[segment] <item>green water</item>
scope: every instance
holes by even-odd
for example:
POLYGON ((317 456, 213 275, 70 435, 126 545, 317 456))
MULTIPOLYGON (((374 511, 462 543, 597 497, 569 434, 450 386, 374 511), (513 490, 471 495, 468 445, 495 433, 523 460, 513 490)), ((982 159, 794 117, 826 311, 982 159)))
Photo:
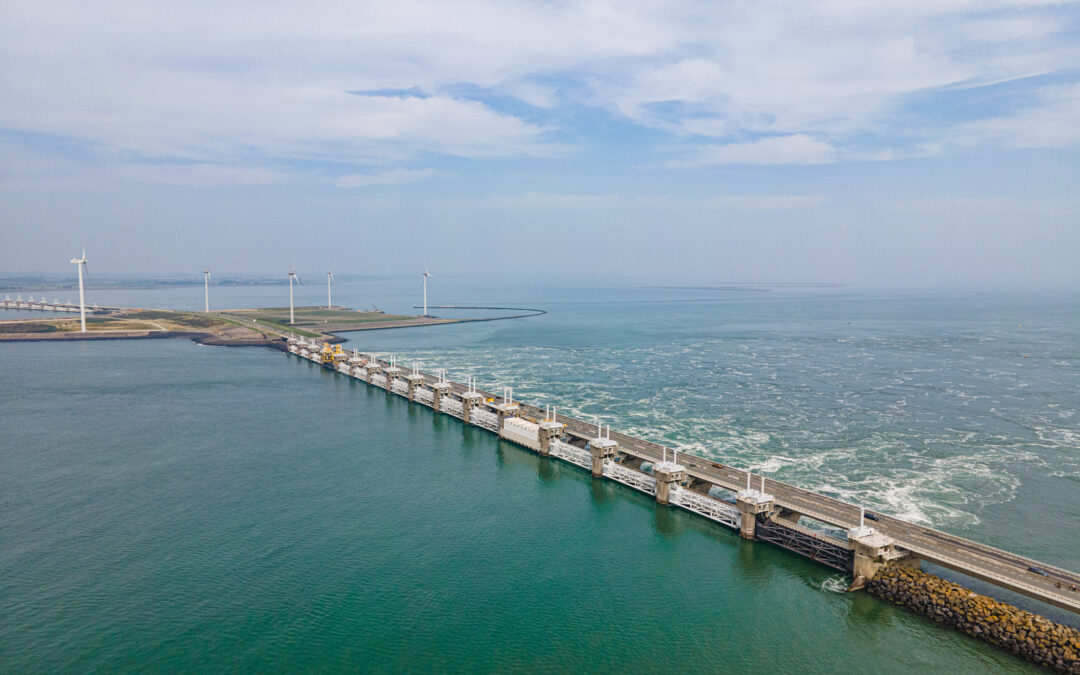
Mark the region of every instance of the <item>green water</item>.
POLYGON ((0 672, 113 671, 616 671, 987 672, 1024 670, 1029 667, 993 649, 865 595, 833 592, 838 579, 826 569, 765 544, 744 542, 732 532, 617 485, 593 480, 583 470, 536 455, 381 391, 270 350, 205 348, 178 341, 1 345, 0 355, 0 672))

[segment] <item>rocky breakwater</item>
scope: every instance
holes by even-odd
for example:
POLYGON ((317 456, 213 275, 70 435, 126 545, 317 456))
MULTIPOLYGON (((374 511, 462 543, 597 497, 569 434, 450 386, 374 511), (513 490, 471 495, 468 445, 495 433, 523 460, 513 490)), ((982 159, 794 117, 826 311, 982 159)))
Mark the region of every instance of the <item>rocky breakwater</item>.
POLYGON ((1080 675, 1080 630, 1054 622, 1043 617, 973 592, 963 587, 919 570, 889 566, 880 570, 865 587, 869 592, 1002 648, 1028 660, 1061 672, 1080 675))

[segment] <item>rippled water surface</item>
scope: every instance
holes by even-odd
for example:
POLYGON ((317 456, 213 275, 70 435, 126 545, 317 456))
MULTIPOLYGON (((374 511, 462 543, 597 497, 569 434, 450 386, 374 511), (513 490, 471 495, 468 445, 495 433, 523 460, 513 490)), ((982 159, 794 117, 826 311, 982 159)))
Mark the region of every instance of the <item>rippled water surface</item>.
MULTIPOLYGON (((842 577, 767 545, 744 542, 732 533, 555 461, 541 459, 478 430, 270 350, 207 348, 183 341, 0 344, 0 670, 531 669, 628 670, 761 668, 821 672, 864 671, 869 657, 880 672, 1022 670, 1026 665, 864 595, 842 594, 842 577)), ((392 352, 493 388, 513 385, 516 395, 799 484, 1074 569, 1080 568, 1080 306, 1073 294, 882 293, 844 289, 708 290, 489 284, 449 280, 437 291, 446 303, 536 305, 549 313, 526 320, 349 334, 350 346, 392 352)), ((341 283, 336 301, 405 312, 413 300, 400 279, 341 283)), ((101 304, 199 307, 202 288, 113 292, 101 304)), ((274 305, 281 288, 217 289, 215 299, 238 306, 274 305)))

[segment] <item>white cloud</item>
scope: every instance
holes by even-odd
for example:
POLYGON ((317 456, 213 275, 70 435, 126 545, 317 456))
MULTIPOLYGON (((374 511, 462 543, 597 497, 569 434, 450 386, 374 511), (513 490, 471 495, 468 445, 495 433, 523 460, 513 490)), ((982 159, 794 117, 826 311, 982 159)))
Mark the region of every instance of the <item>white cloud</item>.
POLYGON ((755 164, 759 165, 782 164, 818 164, 833 162, 836 156, 835 149, 828 144, 805 135, 798 134, 788 136, 770 137, 748 142, 706 146, 697 151, 688 159, 671 163, 675 166, 686 166, 695 167, 724 164, 755 164))
POLYGON ((257 166, 235 166, 215 164, 175 164, 171 165, 151 164, 133 164, 117 166, 113 178, 135 182, 191 187, 216 187, 224 185, 265 185, 283 182, 295 177, 290 173, 257 166))
POLYGON ((1010 115, 978 120, 963 125, 956 131, 955 142, 965 145, 974 145, 989 141, 999 142, 1010 147, 1027 148, 1072 146, 1080 143, 1080 85, 1045 87, 1036 92, 1034 104, 1010 115))
POLYGON ((441 175, 439 171, 431 169, 395 169, 385 171, 363 174, 355 174, 345 175, 337 178, 332 182, 339 187, 346 188, 379 185, 394 185, 418 181, 441 175))
POLYGON ((290 158, 332 158, 350 160, 393 158, 426 151, 469 157, 548 155, 561 151, 560 146, 545 143, 543 128, 495 111, 481 103, 438 96, 428 98, 356 96, 329 85, 221 81, 190 74, 176 74, 166 89, 158 84, 160 76, 151 69, 137 69, 121 81, 106 82, 91 80, 72 82, 62 96, 73 104, 55 106, 57 93, 30 72, 15 75, 13 86, 21 90, 20 104, 0 109, 2 124, 10 128, 27 129, 83 139, 109 149, 155 157, 225 160, 251 153, 290 158))
POLYGON ((548 109, 554 107, 557 102, 557 91, 551 87, 546 87, 527 82, 511 82, 504 87, 505 92, 534 107, 548 109))
MULTIPOLYGON (((0 29, 5 56, 0 65, 0 127, 78 139, 104 155, 182 158, 208 164, 288 159, 327 159, 384 166, 411 166, 426 152, 473 158, 559 156, 572 151, 567 142, 583 103, 598 106, 635 123, 675 134, 685 143, 701 143, 699 135, 728 142, 703 149, 719 162, 831 162, 858 135, 902 132, 925 144, 937 142, 948 130, 931 116, 908 115, 899 126, 894 118, 906 103, 927 92, 1015 80, 1036 74, 1070 74, 1078 57, 1073 16, 1051 3, 916 0, 887 4, 865 0, 832 0, 820 3, 720 3, 702 0, 539 2, 504 0, 329 2, 314 8, 280 0, 146 5, 132 0, 105 2, 8 3, 0 29), (493 92, 492 100, 513 97, 562 122, 538 123, 461 94, 465 91, 493 92), (346 91, 418 88, 429 97, 354 96, 346 91), (729 141, 759 134, 773 138, 747 143, 729 141)), ((1045 133, 1021 134, 1008 114, 970 128, 971 141, 1041 146, 1072 142, 1070 104, 1047 101, 1039 119, 1051 126, 1045 133)))
POLYGON ((0 75, 4 104, 0 105, 0 127, 72 137, 92 144, 101 151, 208 161, 233 161, 242 156, 260 156, 396 162, 427 151, 467 157, 542 156, 565 153, 567 147, 547 140, 547 130, 479 102, 437 92, 429 98, 349 95, 348 91, 390 87, 435 89, 452 83, 455 70, 465 82, 490 79, 479 60, 454 65, 455 53, 469 46, 461 19, 449 21, 450 10, 396 2, 392 11, 374 11, 375 7, 345 5, 313 13, 288 4, 168 7, 148 8, 135 3, 115 3, 109 12, 76 4, 12 8, 0 30, 7 54, 0 75), (438 26, 432 21, 440 15, 449 22, 438 26))
POLYGON ((970 88, 1047 74, 1069 74, 1080 55, 1075 42, 1076 20, 1053 8, 1023 7, 1001 2, 906 3, 887 5, 874 2, 841 1, 821 3, 715 3, 696 6, 697 14, 688 13, 685 4, 672 9, 673 16, 694 16, 696 25, 682 25, 682 49, 591 79, 596 91, 592 100, 640 124, 680 133, 731 139, 748 133, 783 136, 810 135, 836 146, 849 146, 854 136, 874 135, 909 138, 929 143, 949 132, 940 115, 913 113, 904 107, 913 101, 925 107, 925 94, 948 89, 970 88))

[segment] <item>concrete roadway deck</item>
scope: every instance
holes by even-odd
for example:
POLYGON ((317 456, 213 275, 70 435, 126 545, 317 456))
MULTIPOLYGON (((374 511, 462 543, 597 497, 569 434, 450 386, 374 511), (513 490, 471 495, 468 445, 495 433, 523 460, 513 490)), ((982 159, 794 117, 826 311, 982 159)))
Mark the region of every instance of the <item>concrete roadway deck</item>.
MULTIPOLYGON (((1080 587, 1080 574, 927 527, 911 523, 883 514, 873 512, 879 519, 872 526, 921 559, 1014 591, 1061 608, 1080 613, 1080 591, 1071 591, 1070 586, 1080 587), (1029 566, 1041 568, 1050 575, 1045 577, 1028 570, 1029 566)), ((846 530, 859 524, 859 507, 785 483, 766 478, 765 491, 774 496, 776 505, 846 530)), ((711 460, 680 452, 679 463, 686 466, 688 475, 732 491, 745 488, 747 472, 721 465, 718 469, 711 460)), ((652 462, 662 459, 663 446, 611 430, 611 439, 618 443, 620 452, 652 462)), ((596 437, 597 425, 559 414, 556 420, 564 424, 569 435, 588 439, 596 437)), ((523 413, 538 419, 543 417, 544 409, 518 402, 523 413)), ((459 394, 467 390, 467 385, 451 382, 453 392, 459 394)), ((478 389, 484 397, 502 401, 500 396, 478 389)), ((427 384, 437 381, 437 377, 423 372, 427 384)), ((760 487, 760 477, 754 477, 753 487, 760 487)))

